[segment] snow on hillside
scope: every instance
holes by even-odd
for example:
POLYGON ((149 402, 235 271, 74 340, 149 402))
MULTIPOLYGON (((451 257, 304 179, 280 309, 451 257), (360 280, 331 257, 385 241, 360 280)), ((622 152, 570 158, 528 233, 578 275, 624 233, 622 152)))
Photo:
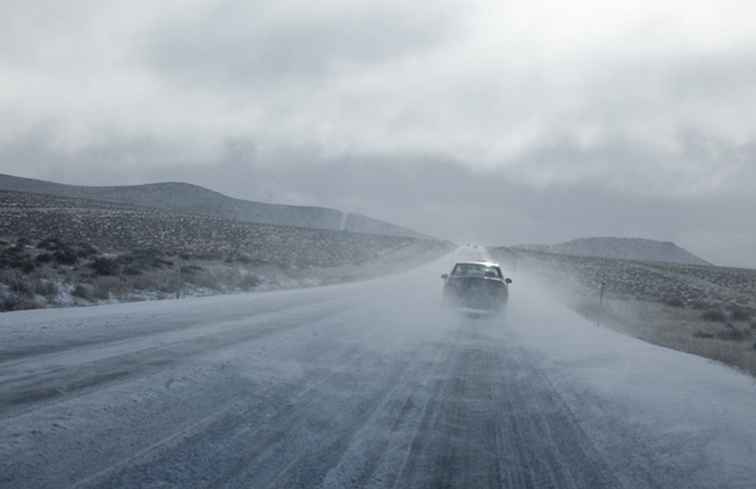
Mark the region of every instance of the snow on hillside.
MULTIPOLYGON (((178 182, 170 182, 125 186, 107 186, 101 187, 68 185, 52 182, 0 174, 0 190, 46 194, 74 198, 113 202, 181 212, 199 214, 246 222, 336 230, 341 230, 343 213, 339 210, 323 207, 283 205, 232 198, 204 187, 178 182)), ((350 214, 347 220, 345 230, 365 233, 401 236, 426 237, 414 231, 393 224, 357 214, 350 214)))
POLYGON ((535 278, 559 300, 582 314, 610 327, 653 343, 717 360, 756 374, 756 270, 723 267, 569 255, 549 252, 500 247, 490 249, 491 255, 510 269, 525 272, 535 278))
POLYGON ((581 238, 553 245, 523 245, 518 247, 524 249, 578 256, 587 256, 646 261, 663 262, 696 265, 710 265, 710 263, 671 242, 665 242, 647 239, 635 238, 600 237, 581 238))
POLYGON ((392 266, 400 267, 432 258, 448 250, 450 244, 436 240, 244 222, 197 214, 183 213, 95 200, 0 190, 0 311, 42 307, 49 305, 88 304, 105 301, 140 300, 198 293, 202 295, 242 290, 299 287, 354 280, 388 272, 392 266))

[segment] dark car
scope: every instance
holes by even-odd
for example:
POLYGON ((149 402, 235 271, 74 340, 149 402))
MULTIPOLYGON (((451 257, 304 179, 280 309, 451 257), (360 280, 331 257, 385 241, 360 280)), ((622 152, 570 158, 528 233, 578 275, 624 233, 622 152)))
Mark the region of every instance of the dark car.
POLYGON ((462 309, 473 314, 485 314, 500 311, 508 302, 508 287, 512 280, 503 276, 499 265, 491 262, 460 262, 455 264, 450 274, 443 274, 444 283, 443 292, 444 303, 450 306, 462 309))

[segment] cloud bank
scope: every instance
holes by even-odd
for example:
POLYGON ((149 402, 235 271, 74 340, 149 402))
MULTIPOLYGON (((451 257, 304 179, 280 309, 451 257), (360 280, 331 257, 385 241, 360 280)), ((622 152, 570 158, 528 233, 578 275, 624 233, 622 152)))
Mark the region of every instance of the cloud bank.
POLYGON ((0 171, 88 185, 182 179, 246 198, 333 206, 365 213, 451 239, 503 243, 563 240, 586 235, 637 236, 673 240, 715 262, 756 267, 756 231, 749 224, 756 202, 756 32, 748 25, 756 10, 750 2, 634 2, 631 6, 598 1, 540 2, 538 6, 508 5, 503 2, 397 2, 190 1, 109 3, 80 0, 67 3, 4 1, 0 18, 0 171))

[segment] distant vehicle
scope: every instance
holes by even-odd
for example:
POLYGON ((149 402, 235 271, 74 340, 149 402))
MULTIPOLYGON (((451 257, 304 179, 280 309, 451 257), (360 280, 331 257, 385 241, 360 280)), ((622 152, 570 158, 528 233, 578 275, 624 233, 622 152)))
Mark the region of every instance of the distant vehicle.
POLYGON ((500 266, 496 263, 483 261, 456 262, 450 274, 444 274, 440 277, 444 280, 443 293, 443 299, 445 304, 473 315, 481 315, 499 312, 505 307, 508 301, 508 286, 512 283, 512 279, 503 277, 500 266))

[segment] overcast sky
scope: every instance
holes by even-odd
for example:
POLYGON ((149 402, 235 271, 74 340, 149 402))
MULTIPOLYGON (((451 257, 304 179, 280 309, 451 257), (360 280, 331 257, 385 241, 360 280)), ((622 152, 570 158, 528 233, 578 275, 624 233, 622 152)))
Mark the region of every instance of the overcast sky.
POLYGON ((0 172, 78 184, 117 184, 167 180, 190 181, 245 199, 323 205, 361 212, 453 240, 504 244, 559 241, 584 236, 633 236, 671 240, 718 264, 756 266, 756 3, 749 1, 485 1, 219 1, 215 0, 106 2, 101 0, 38 1, 0 0, 0 172))

